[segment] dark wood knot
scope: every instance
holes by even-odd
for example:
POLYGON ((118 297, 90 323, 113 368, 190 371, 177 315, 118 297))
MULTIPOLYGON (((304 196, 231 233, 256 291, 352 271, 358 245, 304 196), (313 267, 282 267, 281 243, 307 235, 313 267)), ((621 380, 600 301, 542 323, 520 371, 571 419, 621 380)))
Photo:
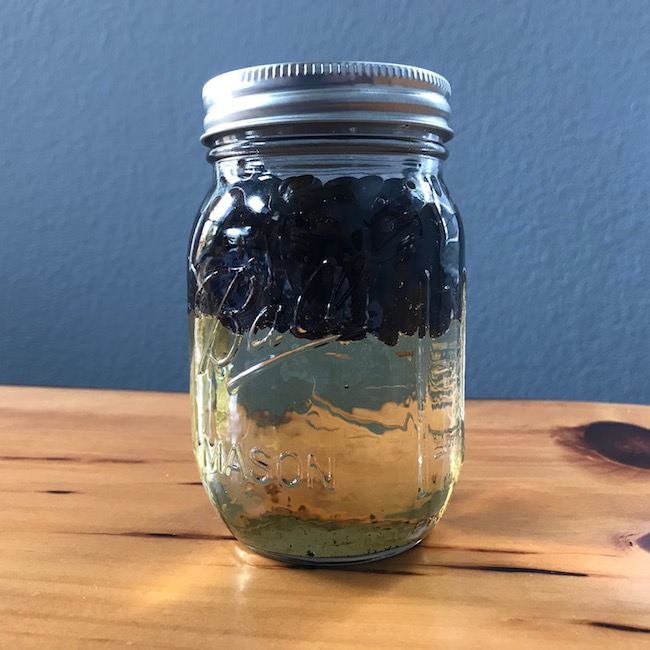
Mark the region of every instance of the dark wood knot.
POLYGON ((592 422, 585 427, 582 434, 585 445, 589 447, 605 458, 629 466, 644 469, 650 469, 650 430, 636 425, 620 422, 610 421, 592 422))

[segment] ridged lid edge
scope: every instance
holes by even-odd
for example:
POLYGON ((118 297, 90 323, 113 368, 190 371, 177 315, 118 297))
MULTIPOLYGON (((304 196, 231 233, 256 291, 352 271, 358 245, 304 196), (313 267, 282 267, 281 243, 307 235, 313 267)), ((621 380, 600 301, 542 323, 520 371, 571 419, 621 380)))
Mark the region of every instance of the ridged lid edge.
POLYGON ((416 85, 441 94, 446 98, 451 97, 451 87, 449 82, 441 75, 427 69, 408 65, 377 62, 345 61, 343 62, 294 62, 258 65, 230 71, 216 76, 205 84, 204 90, 216 86, 248 86, 275 79, 295 80, 306 80, 319 77, 344 78, 349 82, 361 82, 365 80, 372 80, 376 83, 388 83, 400 85, 400 79, 404 85, 416 85))

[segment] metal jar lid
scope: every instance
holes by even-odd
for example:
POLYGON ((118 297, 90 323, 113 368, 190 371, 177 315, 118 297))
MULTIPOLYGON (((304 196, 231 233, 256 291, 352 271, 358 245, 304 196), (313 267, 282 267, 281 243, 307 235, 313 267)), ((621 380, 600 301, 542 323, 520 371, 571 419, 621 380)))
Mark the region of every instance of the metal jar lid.
POLYGON ((449 99, 451 92, 450 84, 444 77, 423 68, 396 64, 352 61, 348 62, 294 63, 273 64, 250 67, 221 74, 208 81, 203 88, 203 101, 206 113, 202 140, 206 145, 216 135, 239 130, 278 124, 320 122, 382 123, 424 126, 438 132, 444 141, 449 140, 454 135, 448 123, 450 115, 449 99))

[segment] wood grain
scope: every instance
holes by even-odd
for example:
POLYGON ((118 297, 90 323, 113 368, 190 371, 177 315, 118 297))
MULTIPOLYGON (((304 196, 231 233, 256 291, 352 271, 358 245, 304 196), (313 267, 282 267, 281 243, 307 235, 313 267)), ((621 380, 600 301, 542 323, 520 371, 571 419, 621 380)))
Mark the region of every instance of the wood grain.
MULTIPOLYGON (((650 407, 600 404, 500 401, 471 402, 467 410, 467 454, 458 489, 443 520, 419 548, 388 561, 344 570, 307 570, 290 568, 251 553, 235 541, 210 507, 191 456, 187 395, 5 387, 0 392, 0 648, 81 648, 134 646, 140 648, 431 648, 445 645, 464 648, 650 648, 650 470, 610 461, 585 444, 584 428, 593 422, 614 421, 650 428, 650 407)), ((638 454, 645 454, 642 429, 640 436, 624 443, 638 454)))

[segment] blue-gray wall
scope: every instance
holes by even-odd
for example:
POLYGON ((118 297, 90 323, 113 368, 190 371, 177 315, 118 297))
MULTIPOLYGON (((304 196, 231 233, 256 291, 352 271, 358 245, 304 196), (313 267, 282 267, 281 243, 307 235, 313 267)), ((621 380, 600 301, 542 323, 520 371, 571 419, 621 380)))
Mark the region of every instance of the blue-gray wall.
POLYGON ((466 222, 469 275, 468 394, 475 397, 525 397, 650 402, 650 214, 650 101, 650 3, 639 0, 446 1, 146 0, 1 0, 0 15, 0 383, 182 390, 186 388, 185 252, 194 213, 210 181, 210 171, 198 140, 202 124, 201 86, 209 77, 234 67, 287 60, 348 59, 388 60, 430 67, 452 80, 455 130, 446 176, 466 222))

